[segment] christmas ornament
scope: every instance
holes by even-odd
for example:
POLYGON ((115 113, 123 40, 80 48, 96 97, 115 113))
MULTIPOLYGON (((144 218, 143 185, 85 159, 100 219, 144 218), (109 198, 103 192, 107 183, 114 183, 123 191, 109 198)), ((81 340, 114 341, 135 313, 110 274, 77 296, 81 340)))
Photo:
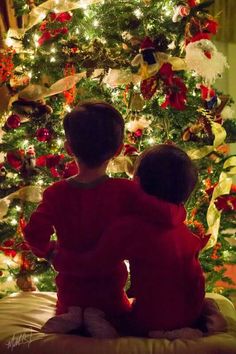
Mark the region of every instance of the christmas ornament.
POLYGON ((38 171, 36 167, 36 158, 35 151, 33 146, 29 146, 25 152, 24 160, 23 165, 20 171, 22 176, 25 178, 35 175, 39 172, 38 171))
POLYGON ((13 169, 20 170, 23 165, 24 157, 24 150, 20 149, 21 150, 8 151, 6 155, 6 158, 7 162, 13 169))
POLYGON ((14 102, 13 102, 12 106, 13 108, 17 113, 26 117, 32 118, 36 119, 41 118, 44 116, 46 118, 51 115, 53 111, 51 107, 50 106, 46 104, 44 100, 32 101, 27 99, 19 98, 19 99, 14 102))
POLYGON ((174 11, 173 18, 172 16, 172 21, 175 23, 179 21, 184 17, 188 16, 190 12, 190 7, 186 5, 187 6, 183 5, 180 5, 176 7, 174 11))
POLYGON ((19 127, 21 123, 21 119, 19 115, 15 114, 13 114, 8 117, 6 122, 6 126, 11 129, 15 129, 19 127))
POLYGON ((63 178, 68 178, 78 174, 79 173, 79 169, 77 163, 75 161, 71 161, 66 163, 64 169, 63 178))
POLYGON ((50 131, 46 128, 39 128, 36 132, 36 137, 38 141, 43 142, 47 142, 51 139, 52 135, 50 131))
POLYGON ((185 58, 188 70, 192 70, 196 72, 200 76, 203 78, 204 82, 208 87, 212 85, 218 77, 220 77, 223 72, 225 68, 229 68, 225 57, 222 53, 218 52, 214 44, 210 40, 206 39, 202 39, 189 43, 186 47, 186 56, 185 58))
MULTIPOLYGON (((129 131, 134 133, 140 130, 141 131, 142 131, 150 126, 151 122, 144 117, 142 117, 139 119, 130 120, 126 125, 126 129, 129 131)), ((138 135, 136 136, 140 136, 139 132, 138 135)))
POLYGON ((140 54, 137 54, 130 64, 133 66, 140 66, 140 70, 139 73, 141 76, 143 80, 148 78, 152 76, 157 72, 159 68, 158 61, 156 55, 155 46, 153 41, 148 37, 147 37, 142 41, 140 49, 140 54))
POLYGON ((3 246, 0 246, 0 252, 1 250, 4 254, 6 256, 14 258, 16 256, 17 252, 13 249, 15 244, 15 241, 11 239, 7 240, 3 242, 3 246))

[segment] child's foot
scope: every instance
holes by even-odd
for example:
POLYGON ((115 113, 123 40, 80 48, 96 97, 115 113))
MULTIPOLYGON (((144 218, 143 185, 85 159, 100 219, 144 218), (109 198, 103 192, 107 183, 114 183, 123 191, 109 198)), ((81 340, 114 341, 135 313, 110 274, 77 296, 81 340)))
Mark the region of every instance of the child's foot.
POLYGON ((212 299, 205 299, 204 302, 203 313, 202 313, 204 318, 205 324, 206 329, 208 333, 222 332, 226 330, 227 326, 227 322, 221 312, 216 302, 212 299))
POLYGON ((41 331, 45 333, 68 333, 73 330, 78 329, 82 324, 82 311, 80 307, 69 307, 68 309, 68 313, 66 313, 52 317, 42 326, 41 331))
POLYGON ((199 338, 203 336, 203 334, 200 330, 186 327, 187 328, 183 328, 170 331, 150 331, 148 336, 152 338, 163 338, 171 340, 178 339, 195 339, 199 338))
POLYGON ((84 325, 89 334, 93 337, 102 339, 103 338, 117 338, 118 334, 114 327, 105 319, 105 315, 104 312, 98 309, 94 308, 86 308, 84 311, 84 325))

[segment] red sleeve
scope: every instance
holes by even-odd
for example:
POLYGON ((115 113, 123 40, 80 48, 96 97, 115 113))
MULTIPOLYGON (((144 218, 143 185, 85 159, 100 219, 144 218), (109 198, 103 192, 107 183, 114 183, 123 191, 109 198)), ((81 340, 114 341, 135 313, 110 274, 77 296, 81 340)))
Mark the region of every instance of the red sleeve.
POLYGON ((127 193, 126 198, 132 199, 131 213, 139 214, 141 216, 146 219, 154 220, 159 223, 174 226, 178 224, 183 222, 186 218, 186 211, 183 204, 174 204, 164 200, 158 199, 156 197, 149 195, 142 191, 137 182, 132 182, 132 187, 130 184, 127 193))
POLYGON ((50 187, 44 191, 42 200, 35 211, 32 214, 29 221, 24 230, 24 236, 27 242, 31 248, 33 253, 38 257, 45 258, 52 250, 55 246, 55 242, 50 241, 51 236, 54 232, 53 224, 54 216, 54 200, 53 196, 54 196, 53 190, 50 187))
POLYGON ((60 250, 59 254, 56 254, 53 260, 53 264, 56 270, 59 271, 63 269, 64 272, 70 272, 70 274, 76 273, 76 275, 86 276, 100 275, 104 275, 108 273, 122 261, 126 259, 126 250, 128 246, 128 236, 122 222, 115 222, 108 228, 102 236, 97 245, 92 251, 78 254, 78 252, 70 250, 71 251, 60 250))

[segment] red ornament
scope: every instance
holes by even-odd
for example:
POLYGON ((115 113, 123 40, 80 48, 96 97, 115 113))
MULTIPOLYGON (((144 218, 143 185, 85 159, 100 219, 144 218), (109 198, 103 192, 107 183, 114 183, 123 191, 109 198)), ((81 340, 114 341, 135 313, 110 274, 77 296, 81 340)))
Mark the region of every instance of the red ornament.
POLYGON ((51 135, 50 131, 46 128, 39 128, 36 132, 36 137, 38 141, 43 142, 47 142, 51 139, 51 135))
POLYGON ((65 170, 64 168, 63 178, 67 178, 78 174, 79 173, 79 169, 78 166, 75 161, 70 161, 65 164, 65 170))
POLYGON ((21 170, 19 169, 23 166, 24 156, 24 150, 20 149, 22 150, 18 150, 12 151, 7 152, 6 159, 9 165, 13 168, 17 170, 21 170))
POLYGON ((13 114, 9 116, 6 122, 7 127, 13 129, 15 129, 19 127, 21 123, 21 121, 20 117, 16 114, 13 114))
POLYGON ((3 242, 3 247, 0 247, 0 251, 1 249, 7 257, 8 256, 14 258, 16 254, 16 252, 13 248, 13 247, 15 243, 16 242, 12 239, 9 239, 3 242))
POLYGON ((143 133, 142 129, 138 129, 134 132, 134 136, 137 138, 140 138, 143 134, 143 133))
POLYGON ((136 147, 132 145, 128 144, 125 144, 124 147, 125 151, 124 149, 124 153, 125 157, 127 155, 137 155, 138 151, 136 147))
POLYGON ((5 241, 4 240, 3 245, 5 247, 12 247, 14 244, 15 243, 13 239, 9 239, 5 241))

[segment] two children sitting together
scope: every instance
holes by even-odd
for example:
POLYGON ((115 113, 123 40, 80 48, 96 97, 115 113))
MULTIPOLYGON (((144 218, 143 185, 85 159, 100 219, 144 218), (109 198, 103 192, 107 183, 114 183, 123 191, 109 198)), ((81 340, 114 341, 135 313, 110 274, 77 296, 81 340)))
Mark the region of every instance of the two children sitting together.
MULTIPOLYGON (((73 331, 100 338, 113 338, 119 335, 130 335, 160 337, 165 330, 165 337, 198 336, 202 334, 200 330, 208 330, 202 325, 203 310, 206 305, 204 277, 197 255, 209 239, 202 240, 185 226, 186 211, 183 204, 187 201, 196 184, 198 177, 197 171, 187 154, 176 146, 168 145, 158 145, 149 149, 142 154, 136 166, 134 181, 118 178, 110 178, 106 173, 108 162, 121 151, 123 145, 124 129, 124 122, 120 113, 109 104, 102 102, 85 102, 78 105, 76 109, 65 116, 64 127, 66 138, 65 147, 68 153, 74 156, 79 166, 79 174, 55 183, 45 190, 42 201, 31 217, 25 229, 25 237, 35 255, 47 258, 53 249, 53 265, 56 270, 57 300, 56 316, 49 320, 43 327, 44 332, 68 333, 73 331), (130 265, 130 288, 127 294, 134 299, 132 303, 124 289, 128 275, 124 260, 128 260, 130 265), (50 240, 55 231, 57 236, 57 244, 50 240)), ((215 312, 214 304, 210 304, 215 312)))

